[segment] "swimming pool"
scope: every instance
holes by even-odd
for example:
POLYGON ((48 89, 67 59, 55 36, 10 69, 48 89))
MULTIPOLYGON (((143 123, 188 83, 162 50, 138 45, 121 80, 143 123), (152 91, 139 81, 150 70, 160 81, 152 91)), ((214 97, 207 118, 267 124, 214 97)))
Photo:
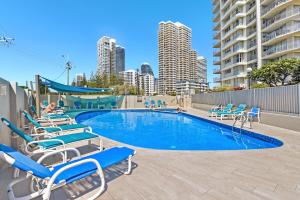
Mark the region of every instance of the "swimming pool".
POLYGON ((114 110, 110 111, 96 111, 81 113, 76 118, 76 122, 91 126, 94 132, 100 135, 116 141, 128 144, 133 146, 145 148, 167 150, 231 150, 254 149, 274 148, 284 145, 281 141, 274 138, 244 130, 240 133, 240 129, 236 129, 234 133, 230 126, 204 119, 184 113, 177 113, 173 111, 159 112, 148 110, 114 110))

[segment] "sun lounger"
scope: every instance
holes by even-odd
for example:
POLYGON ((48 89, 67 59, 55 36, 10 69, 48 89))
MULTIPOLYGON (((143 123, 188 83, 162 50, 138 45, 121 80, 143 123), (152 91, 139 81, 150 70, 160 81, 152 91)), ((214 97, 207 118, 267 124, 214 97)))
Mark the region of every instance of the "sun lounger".
POLYGON ((99 150, 102 150, 102 141, 100 136, 94 133, 88 131, 76 133, 72 133, 64 135, 53 137, 53 135, 47 133, 41 134, 33 134, 29 135, 24 132, 16 127, 12 122, 5 118, 1 116, 0 115, 0 119, 7 127, 11 129, 11 131, 19 136, 24 139, 25 145, 25 150, 28 154, 37 153, 41 153, 49 151, 53 149, 62 148, 66 148, 66 145, 78 142, 85 141, 90 141, 97 138, 99 141, 99 150), (44 137, 43 140, 39 138, 44 137))
POLYGON ((100 177, 101 183, 97 189, 97 192, 88 199, 94 199, 101 195, 105 188, 105 181, 104 170, 123 161, 128 160, 128 169, 123 173, 127 174, 131 174, 131 158, 135 155, 135 151, 126 147, 114 147, 101 152, 98 152, 88 156, 81 156, 78 150, 70 148, 51 152, 41 157, 37 162, 10 147, 0 143, 0 159, 1 159, 16 169, 26 172, 26 176, 15 179, 8 185, 7 192, 10 199, 30 199, 42 196, 44 200, 50 199, 51 192, 56 189, 66 185, 90 176, 96 174, 100 177), (41 164, 45 159, 56 154, 66 153, 66 151, 72 151, 76 153, 77 157, 70 161, 63 160, 63 163, 53 166, 49 168, 41 164), (32 193, 22 197, 16 197, 14 191, 14 186, 26 180, 27 179, 31 179, 30 186, 32 193), (34 184, 38 185, 34 191, 34 184))
POLYGON ((218 113, 227 112, 231 112, 232 109, 234 105, 232 104, 227 104, 227 106, 223 109, 219 110, 211 111, 211 115, 212 117, 217 116, 220 114, 218 113))
POLYGON ((43 131, 49 133, 57 133, 61 134, 62 131, 68 131, 78 129, 86 129, 91 132, 93 132, 92 131, 91 127, 81 124, 73 124, 61 125, 57 125, 53 123, 48 123, 47 126, 43 126, 37 121, 33 119, 30 115, 30 114, 25 111, 22 111, 22 113, 26 119, 30 122, 31 122, 34 127, 33 129, 36 134, 40 131, 43 131))
POLYGON ((240 104, 235 110, 231 111, 227 111, 217 112, 216 118, 218 118, 219 117, 222 121, 225 118, 231 118, 229 117, 234 118, 236 116, 244 113, 247 107, 247 105, 245 104, 240 104))

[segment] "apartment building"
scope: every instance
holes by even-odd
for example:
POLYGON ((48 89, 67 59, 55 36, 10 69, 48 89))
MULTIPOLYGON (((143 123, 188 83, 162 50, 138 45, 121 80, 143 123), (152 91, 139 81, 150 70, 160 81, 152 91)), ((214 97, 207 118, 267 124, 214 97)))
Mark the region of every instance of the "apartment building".
POLYGON ((214 65, 218 67, 214 70, 214 74, 218 74, 221 76, 214 79, 215 82, 220 83, 225 86, 248 87, 247 72, 247 68, 260 68, 263 64, 283 58, 292 57, 296 57, 300 58, 300 14, 299 10, 300 0, 213 0, 214 25, 213 29, 215 33, 213 37, 215 41, 214 46, 214 65))
POLYGON ((191 41, 191 29, 188 27, 178 22, 174 23, 170 21, 166 22, 160 22, 159 25, 158 39, 159 59, 159 94, 165 94, 173 92, 176 92, 176 81, 190 80, 190 63, 191 41))
POLYGON ((119 76, 123 79, 124 83, 125 84, 131 86, 136 86, 137 84, 137 82, 138 74, 136 70, 128 70, 120 72, 119 71, 119 76))
POLYGON ((155 90, 155 79, 153 75, 149 73, 145 73, 147 74, 143 74, 139 75, 139 82, 140 86, 138 87, 144 91, 146 96, 150 96, 154 94, 155 90))
POLYGON ((112 38, 105 36, 104 36, 98 40, 97 45, 97 51, 98 69, 98 73, 102 76, 106 75, 108 77, 112 76, 111 75, 116 73, 116 40, 112 38))
POLYGON ((116 46, 116 74, 119 74, 119 72, 124 71, 125 71, 125 48, 121 46, 117 45, 116 46))

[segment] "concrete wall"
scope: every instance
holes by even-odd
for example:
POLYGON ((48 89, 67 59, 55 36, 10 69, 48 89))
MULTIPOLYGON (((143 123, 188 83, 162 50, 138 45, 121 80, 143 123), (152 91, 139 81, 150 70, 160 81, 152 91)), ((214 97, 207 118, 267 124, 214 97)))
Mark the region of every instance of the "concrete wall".
MULTIPOLYGON (((21 128, 24 126, 25 122, 24 118, 22 117, 21 112, 22 111, 28 108, 28 98, 27 94, 23 88, 19 87, 18 86, 16 82, 11 82, 11 83, 1 78, 0 79, 0 114, 14 123, 17 127, 21 128)), ((8 129, 1 121, 0 124, 0 142, 11 146, 15 148, 18 148, 18 144, 22 140, 18 141, 18 137, 14 134, 15 135, 12 135, 10 129, 8 129)))

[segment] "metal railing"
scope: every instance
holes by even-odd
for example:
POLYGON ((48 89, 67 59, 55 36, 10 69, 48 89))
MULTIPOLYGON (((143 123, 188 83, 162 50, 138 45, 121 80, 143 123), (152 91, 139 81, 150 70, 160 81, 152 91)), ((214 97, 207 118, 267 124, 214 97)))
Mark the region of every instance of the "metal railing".
POLYGON ((266 14, 267 13, 274 8, 281 5, 282 4, 290 0, 276 0, 270 4, 266 7, 262 9, 262 15, 266 14))
POLYGON ((285 113, 295 115, 300 115, 300 84, 296 85, 284 86, 277 87, 256 89, 237 91, 220 92, 210 93, 197 94, 192 96, 192 103, 200 104, 204 104, 215 105, 221 104, 225 105, 232 102, 236 106, 242 103, 247 104, 249 108, 256 106, 260 107, 264 111, 285 113))
POLYGON ((290 17, 294 15, 300 14, 300 7, 296 7, 296 8, 282 12, 267 20, 263 23, 262 28, 264 28, 268 27, 277 22, 283 19, 290 17))

